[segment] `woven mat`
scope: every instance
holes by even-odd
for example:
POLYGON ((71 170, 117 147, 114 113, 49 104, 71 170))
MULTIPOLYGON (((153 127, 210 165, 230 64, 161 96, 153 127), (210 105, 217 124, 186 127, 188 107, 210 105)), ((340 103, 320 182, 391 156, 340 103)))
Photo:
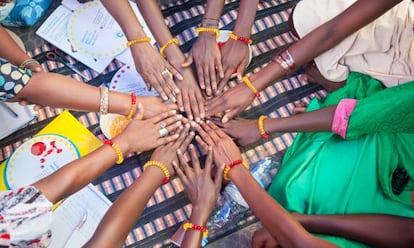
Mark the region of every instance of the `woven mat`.
MULTIPOLYGON (((126 240, 125 247, 159 247, 168 245, 167 241, 180 225, 180 223, 188 219, 191 213, 191 206, 188 199, 183 191, 183 187, 179 179, 175 178, 158 189, 148 203, 142 215, 126 240)), ((253 58, 251 63, 247 69, 248 73, 257 72, 270 61, 272 57, 288 47, 295 40, 289 32, 287 21, 291 8, 298 0, 269 0, 260 2, 252 32, 252 38, 255 42, 252 46, 253 58)), ((317 84, 308 84, 300 80, 300 74, 296 74, 290 77, 281 78, 265 89, 260 98, 255 100, 241 116, 248 118, 256 118, 263 114, 274 118, 288 116, 292 114, 294 103, 300 101, 307 104, 312 97, 323 97, 325 94, 317 84)), ((195 29, 200 22, 204 11, 204 0, 193 0, 189 1, 179 1, 168 6, 163 6, 163 15, 169 24, 172 34, 180 40, 181 48, 184 52, 188 52, 196 38, 195 29)), ((112 167, 92 183, 113 202, 142 172, 142 165, 150 158, 150 153, 146 152, 126 159, 123 165, 112 167)), ((26 128, 0 141, 0 161, 7 159, 17 147, 30 138, 62 111, 61 109, 46 108, 39 112, 39 118, 26 128)), ((283 134, 273 134, 269 140, 263 140, 251 146, 242 148, 244 158, 252 163, 264 156, 283 153, 292 142, 295 136, 292 132, 283 134)), ((86 82, 96 86, 109 82, 117 70, 123 65, 115 60, 102 74, 98 74, 76 61, 72 60, 77 66, 81 67, 90 80, 86 82)), ((34 57, 41 62, 43 67, 49 71, 63 74, 82 80, 78 75, 73 75, 71 71, 60 64, 45 60, 45 53, 51 50, 51 46, 45 45, 30 52, 34 57)), ((220 22, 220 29, 233 29, 237 15, 239 1, 230 0, 226 2, 220 22)), ((79 120, 95 134, 101 136, 98 113, 88 113, 72 112, 79 120)), ((208 240, 213 241, 256 221, 255 217, 248 210, 242 223, 236 223, 231 228, 219 233, 211 233, 208 240)), ((230 81, 229 86, 237 85, 235 81, 230 81)))

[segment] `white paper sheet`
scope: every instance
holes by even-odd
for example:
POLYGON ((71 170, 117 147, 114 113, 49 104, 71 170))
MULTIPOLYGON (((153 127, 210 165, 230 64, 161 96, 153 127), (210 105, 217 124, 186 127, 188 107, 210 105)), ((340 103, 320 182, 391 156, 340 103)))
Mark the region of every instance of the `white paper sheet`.
POLYGON ((4 102, 0 104, 0 118, 1 122, 0 127, 0 139, 1 139, 7 136, 29 124, 31 121, 37 117, 37 112, 34 111, 32 105, 26 106, 22 106, 17 103, 8 103, 4 102), (19 116, 14 116, 13 112, 17 114, 19 116))

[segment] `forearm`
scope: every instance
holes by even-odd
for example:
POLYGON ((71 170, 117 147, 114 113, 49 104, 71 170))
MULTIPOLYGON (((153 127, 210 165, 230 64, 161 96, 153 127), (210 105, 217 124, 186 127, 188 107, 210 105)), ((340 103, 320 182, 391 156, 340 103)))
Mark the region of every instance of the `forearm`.
POLYGON ((234 33, 239 36, 249 38, 251 34, 251 31, 252 25, 254 21, 259 0, 242 0, 240 4, 240 6, 236 23, 233 32, 234 33))
POLYGON ((0 57, 5 59, 9 61, 10 63, 15 65, 18 66, 24 61, 30 58, 17 44, 7 32, 4 28, 0 26, 0 38, 1 42, 0 51, 0 57))
POLYGON ((410 247, 414 242, 414 219, 406 218, 397 216, 373 214, 335 215, 298 215, 294 214, 295 218, 310 232, 332 235, 343 237, 361 242, 376 247, 410 247))
POLYGON ((241 167, 236 166, 231 170, 229 175, 231 179, 236 185, 244 198, 254 213, 259 218, 266 229, 269 230, 273 237, 276 237, 277 239, 283 247, 336 247, 311 235, 287 212, 273 199, 262 189, 250 174, 249 171, 240 166, 241 167))
POLYGON ((287 117, 279 118, 271 118, 265 119, 264 124, 265 131, 268 133, 279 132, 330 132, 332 129, 332 123, 336 107, 337 106, 331 106, 319 110, 303 113, 287 117))
MULTIPOLYGON (((108 145, 104 145, 91 153, 64 166, 49 176, 42 179, 33 184, 52 202, 56 202, 76 192, 85 186, 113 165, 114 165, 118 157, 113 148, 108 145)), ((113 139, 114 143, 117 144, 123 154, 128 154, 131 152, 129 147, 120 137, 121 135, 113 139)))
MULTIPOLYGON (((206 209, 205 206, 193 206, 193 207, 189 222, 198 225, 203 226, 205 227, 209 216, 211 211, 211 209, 206 209)), ((181 247, 185 248, 200 247, 202 238, 202 233, 203 232, 190 229, 186 230, 185 236, 181 245, 181 247)))
MULTIPOLYGON (((142 14, 148 26, 156 40, 160 46, 164 45, 166 42, 172 38, 172 36, 165 22, 160 9, 155 0, 137 0, 136 3, 142 14)), ((165 53, 168 61, 178 69, 177 65, 181 65, 185 59, 184 55, 176 44, 171 44, 166 48, 165 53)))
POLYGON ((215 21, 218 22, 222 12, 224 4, 224 0, 208 0, 205 9, 205 13, 203 16, 202 24, 204 20, 207 23, 211 23, 211 21, 215 21))
MULTIPOLYGON (((401 1, 402 0, 384 0, 376 1, 376 5, 372 5, 372 1, 368 0, 358 0, 346 10, 331 20, 317 28, 289 47, 289 51, 293 58, 297 68, 309 62, 319 55, 333 47, 350 35, 371 22, 383 14, 401 1)), ((262 90, 272 82, 286 73, 279 64, 272 62, 264 69, 251 78, 253 83, 257 89, 262 90)))
POLYGON ((129 232, 131 231, 141 215, 148 201, 155 191, 161 184, 164 177, 162 171, 155 167, 150 167, 120 195, 105 215, 98 227, 93 236, 84 247, 122 247, 129 232))
MULTIPOLYGON (((98 112, 100 107, 100 89, 96 87, 80 82, 68 77, 53 73, 34 73, 30 81, 12 101, 26 100, 30 102, 46 106, 58 107, 84 111, 91 111, 98 112)), ((128 114, 131 103, 130 95, 113 91, 110 91, 109 96, 109 112, 116 113, 124 115, 128 114)))

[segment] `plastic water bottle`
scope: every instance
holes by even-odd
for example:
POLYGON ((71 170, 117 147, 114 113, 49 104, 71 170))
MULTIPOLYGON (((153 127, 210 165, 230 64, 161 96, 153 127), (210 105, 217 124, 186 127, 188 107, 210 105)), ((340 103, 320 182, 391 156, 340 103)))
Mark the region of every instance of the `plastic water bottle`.
MULTIPOLYGON (((228 227, 232 227, 245 218, 249 208, 235 184, 229 183, 224 189, 219 197, 217 202, 208 221, 207 226, 208 230, 212 233, 216 233, 218 231, 223 232, 228 230, 228 227)), ((262 188, 267 189, 272 181, 279 167, 280 159, 276 157, 267 157, 256 162, 250 165, 250 171, 252 175, 260 185, 262 188)), ((207 245, 207 239, 203 239, 202 246, 207 245)))

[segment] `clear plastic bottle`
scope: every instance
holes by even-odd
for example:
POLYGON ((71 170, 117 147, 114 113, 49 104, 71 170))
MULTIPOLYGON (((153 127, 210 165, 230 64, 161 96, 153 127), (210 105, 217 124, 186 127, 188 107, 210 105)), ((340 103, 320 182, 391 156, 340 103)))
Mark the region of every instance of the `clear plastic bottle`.
MULTIPOLYGON (((206 225, 210 233, 223 232, 227 231, 235 226, 249 214, 249 208, 235 184, 229 183, 224 189, 219 198, 206 225)), ((256 162, 250 165, 250 171, 252 175, 260 185, 262 188, 267 189, 271 182, 279 167, 280 159, 276 157, 267 157, 256 162)), ((207 244, 207 240, 206 239, 202 241, 203 246, 207 244)))

